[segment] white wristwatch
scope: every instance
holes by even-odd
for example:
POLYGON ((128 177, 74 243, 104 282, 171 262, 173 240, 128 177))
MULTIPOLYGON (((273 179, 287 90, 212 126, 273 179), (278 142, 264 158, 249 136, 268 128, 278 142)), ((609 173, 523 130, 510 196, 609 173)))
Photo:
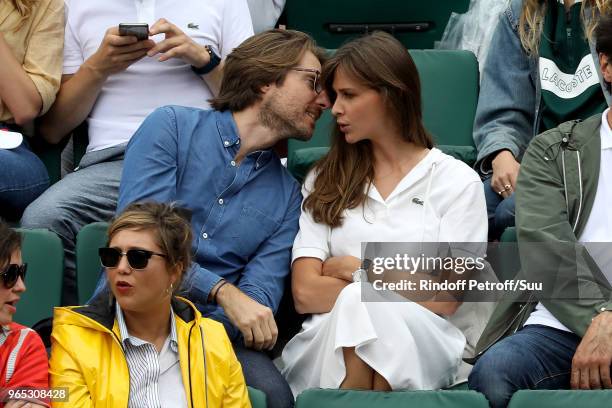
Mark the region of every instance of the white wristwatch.
POLYGON ((352 273, 352 278, 353 282, 367 282, 367 272, 364 268, 359 268, 352 273))

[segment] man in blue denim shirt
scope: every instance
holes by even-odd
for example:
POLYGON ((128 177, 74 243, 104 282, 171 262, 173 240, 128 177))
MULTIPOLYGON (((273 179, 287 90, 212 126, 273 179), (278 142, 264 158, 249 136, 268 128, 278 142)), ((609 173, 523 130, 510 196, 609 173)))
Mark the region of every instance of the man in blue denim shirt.
POLYGON ((290 270, 291 247, 298 229, 301 201, 300 187, 270 148, 278 141, 291 137, 308 140, 312 135, 316 121, 329 103, 319 84, 321 52, 307 35, 293 31, 272 30, 247 39, 227 57, 219 96, 211 100, 212 110, 173 106, 159 108, 147 118, 132 138, 127 148, 119 195, 118 212, 134 201, 153 200, 163 202, 175 201, 191 210, 194 235, 194 264, 186 281, 188 296, 205 315, 223 323, 234 345, 248 384, 267 393, 269 406, 290 406, 293 402, 290 390, 268 357, 260 351, 274 347, 278 332, 274 316, 284 290, 284 282, 290 270))

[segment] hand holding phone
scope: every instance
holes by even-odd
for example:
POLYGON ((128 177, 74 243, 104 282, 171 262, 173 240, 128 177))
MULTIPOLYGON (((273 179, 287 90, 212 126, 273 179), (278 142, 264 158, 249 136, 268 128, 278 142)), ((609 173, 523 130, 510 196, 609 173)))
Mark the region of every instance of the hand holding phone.
POLYGON ((107 29, 103 39, 97 51, 84 62, 83 66, 95 73, 101 80, 105 80, 108 76, 122 71, 145 56, 148 50, 152 48, 155 44, 154 40, 148 39, 148 24, 142 24, 136 31, 130 30, 129 27, 122 27, 124 33, 130 33, 124 36, 120 32, 120 27, 116 25, 107 29), (145 40, 138 40, 137 36, 143 37, 146 32, 145 40))
POLYGON ((210 60, 209 54, 205 47, 197 42, 184 32, 176 25, 165 19, 161 18, 153 24, 150 30, 150 35, 164 34, 164 40, 157 43, 154 47, 150 49, 147 55, 150 57, 161 54, 158 59, 161 63, 172 58, 178 58, 190 65, 197 67, 201 67, 207 64, 210 60))
POLYGON ((149 27, 147 23, 119 23, 119 36, 134 36, 139 40, 137 41, 142 41, 148 39, 149 35, 149 27))

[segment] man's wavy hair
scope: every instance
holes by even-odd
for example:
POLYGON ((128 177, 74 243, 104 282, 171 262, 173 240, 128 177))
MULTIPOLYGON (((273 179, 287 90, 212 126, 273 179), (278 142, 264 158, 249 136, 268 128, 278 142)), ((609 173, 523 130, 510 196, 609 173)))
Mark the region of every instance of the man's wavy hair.
POLYGON ((313 39, 308 35, 299 31, 274 29, 257 34, 247 39, 230 53, 224 61, 223 78, 218 96, 210 100, 211 106, 215 109, 221 111, 229 110, 235 112, 248 108, 261 99, 261 88, 271 84, 282 85, 286 75, 290 69, 296 67, 306 51, 310 51, 322 61, 324 57, 324 51, 317 47, 313 39))
MULTIPOLYGON (((522 45, 527 54, 531 56, 538 56, 544 21, 547 9, 551 0, 524 0, 519 22, 519 37, 522 45)), ((581 11, 583 23, 585 30, 586 38, 591 39, 600 16, 609 13, 612 8, 612 0, 583 0, 581 6, 581 11)), ((554 0, 555 6, 558 1, 554 0)))

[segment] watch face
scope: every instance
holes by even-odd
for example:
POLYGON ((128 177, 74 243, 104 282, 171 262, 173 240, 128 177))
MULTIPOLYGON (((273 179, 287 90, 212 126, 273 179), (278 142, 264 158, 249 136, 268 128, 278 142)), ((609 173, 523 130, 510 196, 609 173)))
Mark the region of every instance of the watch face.
POLYGON ((358 269, 352 273, 352 276, 353 282, 361 282, 363 277, 362 273, 365 271, 362 269, 358 269))

